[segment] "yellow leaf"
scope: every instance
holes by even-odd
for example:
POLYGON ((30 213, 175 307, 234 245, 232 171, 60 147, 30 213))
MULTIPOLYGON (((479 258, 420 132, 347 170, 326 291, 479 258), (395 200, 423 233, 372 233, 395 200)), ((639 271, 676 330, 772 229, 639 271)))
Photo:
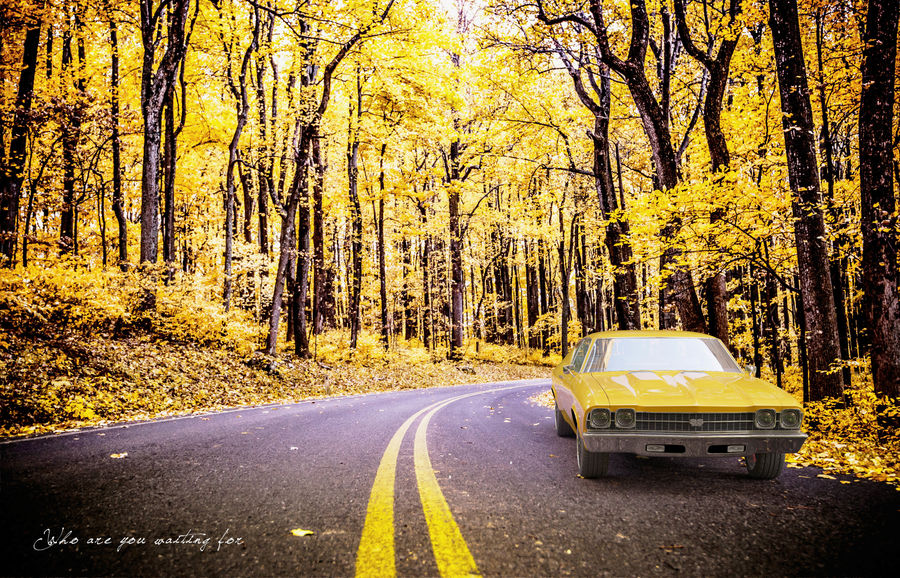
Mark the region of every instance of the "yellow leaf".
POLYGON ((306 530, 298 528, 296 529, 291 530, 291 534, 295 536, 300 537, 314 534, 314 532, 310 530, 306 530))
POLYGON ((124 452, 122 453, 114 453, 109 456, 114 459, 119 459, 124 458, 128 456, 128 452, 124 452))
POLYGON ((835 480, 836 478, 830 475, 826 474, 818 474, 817 477, 826 479, 835 480))

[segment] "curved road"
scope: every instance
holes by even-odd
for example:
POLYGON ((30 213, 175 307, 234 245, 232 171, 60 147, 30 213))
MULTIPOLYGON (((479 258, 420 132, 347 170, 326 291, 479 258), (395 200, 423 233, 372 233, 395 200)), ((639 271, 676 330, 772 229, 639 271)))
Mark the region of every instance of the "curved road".
POLYGON ((750 481, 737 459, 683 459, 612 456, 609 478, 589 481, 576 477, 574 441, 555 436, 551 411, 527 400, 550 385, 546 380, 394 392, 247 409, 2 443, 0 455, 0 575, 376 575, 435 576, 465 572, 507 576, 679 574, 700 575, 893 574, 899 566, 900 492, 883 484, 820 479, 815 468, 787 469, 777 481, 750 481), (291 530, 313 531, 298 537, 291 530))

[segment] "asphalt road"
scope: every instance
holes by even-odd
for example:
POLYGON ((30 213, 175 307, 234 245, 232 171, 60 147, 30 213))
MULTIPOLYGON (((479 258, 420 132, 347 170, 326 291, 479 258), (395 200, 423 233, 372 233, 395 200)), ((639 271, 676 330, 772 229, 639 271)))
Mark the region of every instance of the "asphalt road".
POLYGON ((900 492, 883 484, 820 479, 815 468, 787 469, 777 481, 757 481, 747 478, 737 458, 695 459, 611 457, 609 477, 589 481, 576 477, 574 440, 555 436, 551 411, 527 400, 550 385, 547 380, 396 392, 249 409, 0 444, 0 572, 4 575, 339 575, 396 573, 407 576, 434 576, 467 568, 485 575, 522 576, 579 575, 894 575, 900 564, 900 492), (294 529, 312 530, 312 535, 294 536, 294 529))

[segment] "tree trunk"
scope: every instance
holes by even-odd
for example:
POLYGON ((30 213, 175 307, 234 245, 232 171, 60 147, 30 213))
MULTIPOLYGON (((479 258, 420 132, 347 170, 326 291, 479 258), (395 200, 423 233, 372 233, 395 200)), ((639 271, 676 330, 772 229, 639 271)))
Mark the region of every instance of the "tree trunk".
MULTIPOLYGON (((295 186, 299 192, 299 198, 297 227, 298 239, 296 262, 295 291, 293 297, 294 336, 295 354, 303 359, 310 356, 307 329, 307 322, 306 307, 309 283, 310 249, 310 215, 308 185, 308 163, 296 164, 293 190, 295 186)), ((307 142, 307 148, 310 144, 307 139, 301 139, 307 142)), ((301 153, 296 156, 301 158, 301 153)))
MULTIPOLYGON (((432 306, 430 278, 431 255, 431 238, 430 234, 426 232, 421 257, 421 266, 423 278, 423 325, 422 329, 423 343, 426 349, 431 349, 433 332, 432 327, 432 321, 433 317, 432 306)), ((427 223, 427 208, 424 202, 420 201, 419 207, 422 229, 424 230, 427 223)))
MULTIPOLYGON (((450 332, 449 359, 460 359, 462 355, 463 340, 463 294, 465 287, 462 263, 462 242, 460 224, 460 196, 461 176, 460 171, 461 143, 458 138, 450 144, 448 185, 450 243, 449 243, 451 271, 450 286, 450 332)), ((458 130, 458 120, 454 119, 454 128, 458 130)))
MULTIPOLYGON (((718 49, 715 58, 711 57, 713 46, 712 41, 706 52, 699 49, 692 41, 685 14, 683 0, 676 0, 674 4, 679 35, 686 50, 692 57, 703 65, 709 76, 704 105, 703 119, 706 139, 711 161, 711 169, 714 175, 729 168, 730 160, 728 145, 721 127, 720 120, 723 100, 727 85, 730 63, 740 35, 727 32, 718 49)), ((709 321, 709 330, 727 346, 729 345, 729 327, 727 306, 728 298, 724 272, 717 272, 706 281, 709 321)), ((729 24, 733 24, 740 9, 740 3, 736 0, 731 0, 729 12, 729 24)), ((720 209, 711 211, 710 218, 711 224, 720 221, 723 215, 720 209)))
POLYGON ((288 202, 285 208, 280 235, 280 251, 274 286, 272 304, 272 311, 270 317, 266 349, 267 354, 271 356, 276 354, 278 330, 282 307, 286 274, 289 267, 294 248, 294 226, 297 204, 288 202))
POLYGON ((347 154, 348 170, 349 196, 351 204, 351 247, 352 259, 350 283, 349 311, 351 336, 350 349, 356 349, 360 327, 360 298, 362 279, 362 211, 358 193, 358 180, 359 120, 361 116, 362 94, 361 80, 357 69, 356 102, 350 101, 350 135, 347 154))
POLYGON ((772 30, 783 117, 784 134, 790 187, 793 193, 793 215, 795 219, 795 242, 797 247, 799 280, 805 320, 810 381, 810 400, 815 401, 828 397, 841 397, 843 393, 843 380, 840 372, 830 371, 830 366, 840 358, 835 308, 830 277, 821 273, 828 271, 828 258, 825 243, 824 219, 820 203, 819 184, 812 117, 800 32, 796 0, 770 0, 770 26, 772 30))
POLYGON ((315 174, 312 199, 312 243, 313 257, 312 261, 314 290, 313 297, 313 333, 317 335, 324 331, 326 315, 326 297, 329 293, 329 284, 326 279, 333 273, 331 266, 325 267, 323 199, 324 179, 327 168, 321 145, 321 139, 317 139, 312 143, 313 149, 313 159, 315 174))
MULTIPOLYGON (((3 257, 3 265, 9 267, 14 266, 17 243, 19 207, 26 155, 28 126, 28 120, 31 108, 41 27, 39 18, 29 26, 26 32, 23 49, 22 64, 15 105, 15 112, 10 138, 9 152, 0 165, 0 253, 3 257)), ((4 143, 0 139, 0 150, 4 143)))
POLYGON ((562 202, 559 207, 559 226, 558 230, 559 234, 558 253, 560 277, 561 313, 561 354, 564 358, 568 353, 568 327, 570 315, 569 289, 570 267, 571 260, 566 258, 565 228, 565 219, 562 202))
POLYGON ((867 14, 859 123, 860 175, 863 247, 862 263, 865 317, 871 330, 871 362, 876 394, 888 396, 896 400, 900 397, 900 304, 898 260, 898 221, 892 169, 892 148, 891 133, 893 121, 895 66, 900 5, 894 0, 870 0, 867 14))
POLYGON ((604 241, 613 271, 613 288, 617 325, 620 330, 633 330, 640 329, 640 314, 637 279, 629 237, 629 223, 623 214, 616 214, 620 208, 613 184, 608 136, 609 120, 609 76, 604 74, 601 85, 606 89, 605 113, 595 117, 594 131, 591 136, 593 143, 595 185, 600 202, 601 214, 606 223, 606 228, 604 241))
POLYGON ((121 144, 119 124, 120 105, 119 98, 119 53, 116 21, 111 10, 108 10, 109 28, 111 52, 111 98, 110 102, 112 127, 111 132, 112 160, 113 181, 112 206, 116 218, 118 230, 117 241, 119 266, 123 271, 127 270, 127 220, 124 208, 124 199, 122 187, 121 152, 121 144))
POLYGON ((379 195, 376 226, 377 234, 379 272, 381 327, 381 340, 385 349, 389 349, 390 329, 387 292, 387 284, 384 212, 385 179, 384 164, 384 157, 387 145, 385 141, 380 148, 379 163, 379 195))
POLYGON ((152 0, 140 0, 141 31, 143 50, 141 105, 144 122, 143 132, 144 136, 141 195, 141 248, 140 261, 155 263, 158 256, 159 232, 159 162, 161 139, 163 101, 170 87, 174 82, 175 76, 186 51, 185 30, 189 0, 170 0, 168 8, 168 31, 164 35, 166 39, 166 49, 156 68, 156 50, 159 40, 161 11, 152 5, 152 0))
MULTIPOLYGON (((664 191, 673 188, 679 182, 679 176, 675 151, 671 141, 666 108, 656 98, 646 76, 644 59, 649 39, 649 21, 645 0, 633 0, 630 5, 632 20, 631 39, 627 59, 623 60, 614 54, 611 50, 600 0, 590 0, 590 9, 593 19, 592 31, 597 39, 597 49, 603 62, 624 79, 640 116, 645 133, 649 140, 653 162, 659 186, 664 191)), ((689 270, 678 262, 682 252, 670 243, 660 261, 660 269, 672 268, 672 295, 684 328, 690 331, 706 332, 706 324, 689 270)), ((670 239, 674 239, 678 224, 674 222, 667 227, 670 239)), ((661 290, 661 303, 665 302, 666 297, 661 290)))
MULTIPOLYGON (((827 184, 825 199, 832 225, 837 228, 841 226, 843 210, 835 201, 834 189, 835 173, 833 158, 833 147, 830 127, 823 62, 824 24, 821 7, 816 12, 816 47, 819 78, 818 87, 822 125, 820 136, 820 147, 825 163, 821 172, 827 184)), ((847 241, 842 233, 832 244, 832 251, 829 263, 829 272, 832 285, 841 357, 843 361, 842 374, 845 385, 851 384, 851 372, 848 363, 850 359, 849 346, 849 331, 846 310, 846 300, 844 291, 846 263, 841 251, 842 240, 847 241)))
MULTIPOLYGON (((60 224, 59 249, 61 254, 67 254, 76 251, 76 227, 77 213, 75 195, 75 166, 81 121, 79 112, 81 95, 80 92, 75 96, 76 102, 68 101, 61 121, 62 143, 63 179, 62 201, 60 211, 60 224)), ((63 35, 63 41, 61 63, 61 73, 69 79, 80 75, 76 68, 73 64, 71 23, 67 23, 67 27, 63 35)))
POLYGON ((401 251, 403 267, 403 283, 401 291, 400 303, 403 311, 403 337, 408 340, 418 337, 418 328, 416 311, 413 307, 413 300, 409 285, 409 281, 413 270, 413 266, 411 252, 410 241, 405 235, 401 242, 401 251))
POLYGON ((229 65, 229 86, 236 102, 236 126, 229 147, 229 158, 226 170, 225 213, 225 253, 224 306, 227 312, 231 305, 233 289, 233 247, 235 223, 235 177, 234 173, 236 166, 240 161, 239 144, 243 129, 246 123, 249 111, 246 77, 251 55, 256 48, 255 38, 248 46, 244 53, 236 85, 231 75, 231 70, 229 65))
MULTIPOLYGON (((269 123, 266 107, 266 95, 265 82, 266 60, 262 50, 258 50, 256 61, 256 93, 259 143, 257 149, 257 199, 258 245, 260 254, 268 254, 269 250, 268 229, 268 199, 274 188, 273 167, 268 131, 269 123)), ((270 13, 265 22, 268 33, 268 40, 267 45, 271 46, 275 15, 270 13)), ((273 66, 273 74, 276 78, 273 88, 273 98, 272 114, 273 124, 277 114, 275 105, 277 96, 277 72, 273 66)), ((262 19, 258 7, 254 7, 255 17, 258 22, 262 19)), ((259 38, 259 32, 255 29, 254 34, 259 38)))
POLYGON ((164 103, 164 131, 165 139, 163 147, 164 151, 163 158, 163 196, 164 200, 163 209, 163 260, 167 264, 170 275, 175 258, 175 220, 174 216, 175 200, 175 183, 177 147, 176 141, 174 83, 169 87, 164 103))

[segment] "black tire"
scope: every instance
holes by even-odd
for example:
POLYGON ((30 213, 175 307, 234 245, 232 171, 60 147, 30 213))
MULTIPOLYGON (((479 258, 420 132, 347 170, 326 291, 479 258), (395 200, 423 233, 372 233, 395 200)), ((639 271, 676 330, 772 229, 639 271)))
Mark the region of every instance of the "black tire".
POLYGON ((577 436, 576 445, 578 472, 581 477, 588 479, 592 479, 605 476, 608 470, 609 453, 592 452, 585 449, 581 436, 577 436))
POLYGON ((575 437, 574 431, 568 422, 565 421, 563 414, 555 403, 554 408, 556 433, 560 437, 575 437))
POLYGON ((745 460, 750 478, 768 480, 777 478, 783 470, 785 459, 785 453, 756 453, 758 454, 745 456, 745 460))

